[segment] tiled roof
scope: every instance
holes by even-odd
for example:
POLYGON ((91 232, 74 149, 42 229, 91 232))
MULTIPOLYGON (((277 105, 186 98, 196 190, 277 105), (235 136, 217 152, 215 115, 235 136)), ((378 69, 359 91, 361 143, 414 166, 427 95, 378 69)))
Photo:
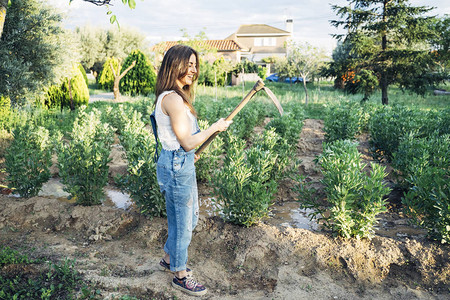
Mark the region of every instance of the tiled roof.
MULTIPOLYGON (((237 51, 242 50, 240 51, 246 50, 244 46, 240 45, 237 41, 233 40, 202 40, 200 41, 196 41, 193 43, 197 43, 201 46, 204 46, 214 48, 218 50, 219 51, 237 51)), ((183 44, 183 41, 165 41, 167 42, 162 42, 156 45, 152 48, 154 50, 160 47, 164 47, 164 52, 171 48, 173 46, 179 44, 183 44)))
POLYGON ((289 32, 269 25, 263 24, 253 24, 251 25, 241 25, 238 30, 237 29, 236 35, 250 35, 254 34, 258 35, 265 34, 273 34, 288 35, 291 33, 289 32))

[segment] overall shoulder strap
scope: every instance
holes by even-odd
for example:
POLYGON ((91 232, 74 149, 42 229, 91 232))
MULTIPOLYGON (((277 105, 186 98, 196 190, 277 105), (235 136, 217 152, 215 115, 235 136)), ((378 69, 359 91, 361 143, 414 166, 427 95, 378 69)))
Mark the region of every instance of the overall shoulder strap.
POLYGON ((154 134, 156 144, 155 142, 155 146, 154 161, 156 164, 159 157, 158 148, 159 150, 159 142, 157 132, 157 127, 155 115, 155 111, 154 110, 150 116, 150 120, 152 125, 152 130, 154 134))

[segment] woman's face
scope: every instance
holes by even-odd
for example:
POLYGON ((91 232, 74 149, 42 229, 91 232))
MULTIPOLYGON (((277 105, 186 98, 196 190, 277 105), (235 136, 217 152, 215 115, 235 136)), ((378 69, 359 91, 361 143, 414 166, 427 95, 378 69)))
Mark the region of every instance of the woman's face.
POLYGON ((183 77, 179 79, 177 79, 177 84, 182 88, 187 85, 191 85, 193 82, 194 77, 197 72, 197 64, 196 57, 193 53, 190 57, 188 65, 188 70, 187 74, 183 77))

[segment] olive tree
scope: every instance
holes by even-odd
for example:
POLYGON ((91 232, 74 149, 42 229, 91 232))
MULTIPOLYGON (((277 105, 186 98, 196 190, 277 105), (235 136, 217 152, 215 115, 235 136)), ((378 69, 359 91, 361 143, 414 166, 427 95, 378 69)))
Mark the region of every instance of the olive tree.
POLYGON ((278 65, 281 77, 291 77, 295 76, 302 79, 303 86, 305 93, 305 104, 308 105, 308 92, 306 83, 307 79, 311 79, 318 75, 320 70, 328 59, 324 49, 319 48, 307 43, 298 43, 290 40, 287 44, 287 58, 285 61, 281 61, 278 65))
POLYGON ((56 82, 77 61, 78 57, 69 34, 61 28, 62 16, 53 8, 42 1, 34 0, 15 0, 10 3, 5 20, 3 33, 0 39, 0 79, 0 95, 9 96, 13 105, 25 103, 27 99, 32 100, 36 94, 44 90, 44 87, 56 82))

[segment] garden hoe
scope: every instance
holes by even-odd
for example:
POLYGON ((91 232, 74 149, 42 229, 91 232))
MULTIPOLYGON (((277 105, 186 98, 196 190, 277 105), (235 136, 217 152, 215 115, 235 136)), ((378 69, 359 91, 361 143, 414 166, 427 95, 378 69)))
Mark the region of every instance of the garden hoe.
MULTIPOLYGON (((263 80, 258 80, 252 89, 242 100, 226 118, 225 121, 231 121, 234 117, 248 102, 252 98, 254 94, 261 90, 264 90, 275 105, 279 111, 280 115, 283 115, 283 109, 280 103, 276 97, 271 90, 267 87, 265 87, 263 80)), ((210 136, 198 149, 194 154, 199 155, 212 141, 218 134, 220 132, 216 132, 210 136)))

